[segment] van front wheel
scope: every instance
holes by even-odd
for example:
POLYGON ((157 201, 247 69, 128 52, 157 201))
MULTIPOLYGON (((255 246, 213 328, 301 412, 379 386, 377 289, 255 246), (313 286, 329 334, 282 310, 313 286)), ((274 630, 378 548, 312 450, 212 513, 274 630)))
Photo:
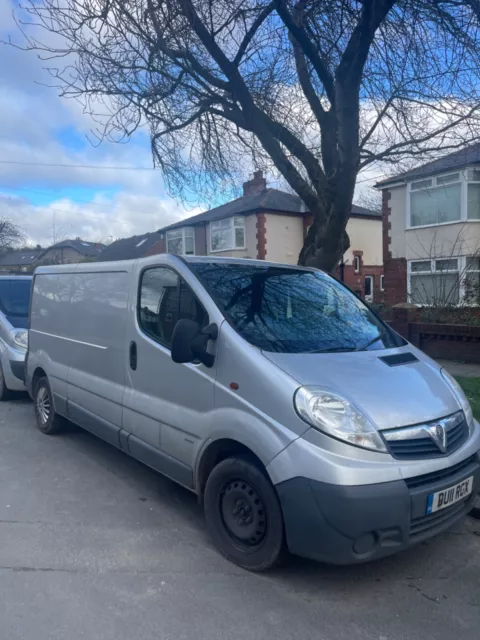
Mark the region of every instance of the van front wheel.
POLYGON ((470 512, 470 516, 479 520, 480 520, 480 492, 477 496, 472 509, 470 512))
POLYGON ((34 398, 34 407, 36 418, 36 423, 39 430, 43 433, 48 435, 52 435, 59 432, 62 428, 64 424, 63 418, 55 413, 53 403, 52 395, 49 383, 47 377, 40 377, 35 385, 34 398))
POLYGON ((285 541, 282 511, 274 488, 266 475, 253 462, 245 458, 229 458, 216 465, 207 480, 204 497, 204 507, 207 524, 214 541, 224 555, 235 564, 252 571, 261 571, 269 569, 280 563, 285 554, 285 541))

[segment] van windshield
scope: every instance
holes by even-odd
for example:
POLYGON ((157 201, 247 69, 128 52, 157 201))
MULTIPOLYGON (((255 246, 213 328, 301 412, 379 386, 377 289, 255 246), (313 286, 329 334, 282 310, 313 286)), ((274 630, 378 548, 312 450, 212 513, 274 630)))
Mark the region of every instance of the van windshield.
POLYGON ((32 279, 22 279, 13 277, 10 279, 0 279, 0 310, 7 318, 14 328, 27 328, 29 311, 30 294, 32 283, 32 279))
POLYGON ((345 287, 331 277, 321 272, 307 271, 282 267, 197 262, 192 264, 192 268, 220 307, 226 318, 243 338, 260 349, 271 352, 294 353, 314 353, 382 349, 400 346, 406 343, 394 333, 345 287))

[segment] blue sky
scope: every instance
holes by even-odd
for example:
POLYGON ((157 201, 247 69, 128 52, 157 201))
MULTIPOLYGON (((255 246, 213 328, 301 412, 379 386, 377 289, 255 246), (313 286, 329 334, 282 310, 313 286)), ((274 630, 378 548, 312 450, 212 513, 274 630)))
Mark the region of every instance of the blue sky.
MULTIPOLYGON (((0 215, 8 217, 25 230, 29 242, 47 245, 52 242, 52 237, 80 237, 97 241, 151 231, 198 211, 186 209, 167 195, 160 171, 153 171, 148 139, 144 133, 137 134, 129 144, 104 143, 95 147, 88 141, 95 124, 76 101, 59 99, 55 90, 38 84, 49 80, 36 54, 0 44, 0 215), (119 171, 109 168, 120 166, 132 169, 119 171), (86 168, 73 167, 65 165, 81 165, 86 168)), ((0 40, 9 37, 20 44, 21 37, 10 14, 15 3, 10 0, 0 0, 0 40)))

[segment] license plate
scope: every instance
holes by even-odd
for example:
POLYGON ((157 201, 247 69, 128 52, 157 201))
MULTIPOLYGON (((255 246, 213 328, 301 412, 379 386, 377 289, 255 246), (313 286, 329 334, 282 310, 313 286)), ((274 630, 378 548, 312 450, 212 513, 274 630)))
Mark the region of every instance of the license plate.
POLYGON ((472 493, 473 485, 473 475, 455 485, 441 491, 433 493, 428 496, 426 513, 430 514, 450 506, 460 501, 472 493))

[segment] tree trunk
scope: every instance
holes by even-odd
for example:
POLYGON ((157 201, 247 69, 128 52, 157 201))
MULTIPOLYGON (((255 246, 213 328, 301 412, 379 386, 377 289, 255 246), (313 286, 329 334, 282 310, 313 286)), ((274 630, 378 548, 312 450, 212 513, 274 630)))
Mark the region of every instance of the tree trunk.
POLYGON ((350 241, 345 228, 349 217, 344 210, 338 210, 334 203, 330 203, 327 213, 320 205, 317 211, 312 211, 314 218, 313 222, 309 229, 302 249, 299 256, 298 265, 307 266, 318 268, 330 273, 334 273, 337 266, 341 260, 343 255, 350 245, 350 241))

